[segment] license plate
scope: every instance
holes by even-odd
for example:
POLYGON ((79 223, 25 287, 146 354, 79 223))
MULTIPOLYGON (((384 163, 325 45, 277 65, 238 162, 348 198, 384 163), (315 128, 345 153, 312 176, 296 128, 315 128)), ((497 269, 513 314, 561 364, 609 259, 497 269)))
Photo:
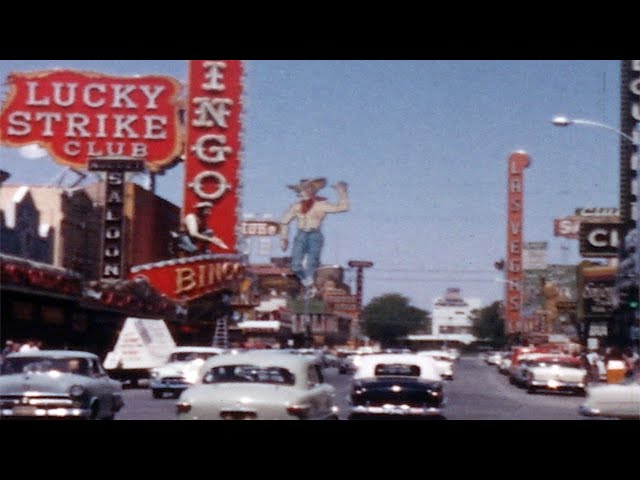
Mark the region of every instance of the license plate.
POLYGON ((252 412, 232 411, 234 412, 225 412, 221 413, 221 418, 224 420, 252 420, 256 418, 256 414, 252 412))
POLYGON ((34 406, 15 406, 13 410, 14 415, 19 416, 35 416, 36 411, 36 407, 34 406))

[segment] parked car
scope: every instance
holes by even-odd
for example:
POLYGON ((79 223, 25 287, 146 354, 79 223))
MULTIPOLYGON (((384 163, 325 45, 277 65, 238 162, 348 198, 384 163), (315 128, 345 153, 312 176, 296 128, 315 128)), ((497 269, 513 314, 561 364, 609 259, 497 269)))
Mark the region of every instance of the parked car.
POLYGON ((48 350, 41 350, 8 354, 0 368, 0 419, 30 418, 35 419, 39 418, 114 419, 115 415, 124 405, 122 397, 122 384, 108 376, 97 356, 89 352, 48 350))
POLYGON ((509 353, 506 353, 501 356, 501 360, 498 366, 498 370, 500 374, 506 375, 509 373, 509 369, 511 365, 511 359, 512 355, 511 352, 507 352, 509 353))
POLYGON ((181 346, 174 349, 169 356, 167 363, 162 366, 151 369, 150 376, 150 386, 153 398, 160 399, 168 392, 176 399, 184 389, 195 383, 200 375, 200 370, 208 358, 225 353, 223 349, 213 347, 181 346))
POLYGON ((450 355, 440 350, 430 350, 424 351, 417 352, 417 355, 422 356, 428 356, 434 359, 437 367, 438 371, 443 379, 452 380, 454 379, 453 367, 454 361, 450 355))
POLYGON ((547 357, 551 354, 547 353, 533 352, 535 353, 526 353, 518 355, 517 360, 514 353, 511 357, 511 363, 508 368, 509 382, 523 389, 526 385, 528 373, 528 368, 533 365, 534 365, 536 360, 543 357, 547 357))
POLYGON ((446 402, 442 379, 434 360, 431 356, 410 354, 376 354, 363 357, 356 371, 351 386, 349 419, 359 419, 375 417, 380 418, 424 418, 429 417, 442 418, 443 410, 446 402))
POLYGON ((335 388, 324 381, 321 366, 314 357, 303 355, 293 355, 275 350, 262 350, 234 355, 221 355, 208 359, 204 366, 201 381, 183 391, 177 403, 177 414, 179 420, 245 420, 249 419, 268 420, 295 420, 338 419, 338 408, 335 404, 335 388))
POLYGON ((528 393, 534 393, 540 390, 558 392, 572 392, 578 394, 584 394, 587 386, 588 378, 588 372, 581 364, 580 359, 569 356, 557 356, 550 356, 540 357, 533 360, 527 368, 526 379, 526 387, 528 393))
POLYGON ((586 398, 585 402, 579 407, 579 413, 585 416, 612 417, 622 419, 635 419, 640 420, 640 372, 636 372, 635 374, 628 377, 620 384, 605 384, 599 385, 593 384, 587 387, 586 398))

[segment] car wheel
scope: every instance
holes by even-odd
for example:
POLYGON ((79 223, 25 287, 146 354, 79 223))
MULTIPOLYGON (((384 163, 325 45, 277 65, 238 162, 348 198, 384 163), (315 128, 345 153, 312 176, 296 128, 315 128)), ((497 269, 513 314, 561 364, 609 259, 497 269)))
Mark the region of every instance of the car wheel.
POLYGON ((163 398, 163 394, 164 392, 162 390, 154 389, 153 388, 152 393, 154 399, 159 399, 163 398))
POLYGON ((99 411, 99 406, 98 402, 94 402, 91 407, 91 413, 89 419, 92 420, 97 420, 99 411))
POLYGON ((530 394, 534 394, 538 391, 537 390, 534 386, 530 385, 528 385, 527 388, 527 393, 530 394))
POLYGON ((179 390, 172 392, 172 396, 174 399, 178 399, 180 397, 181 393, 181 391, 179 390))

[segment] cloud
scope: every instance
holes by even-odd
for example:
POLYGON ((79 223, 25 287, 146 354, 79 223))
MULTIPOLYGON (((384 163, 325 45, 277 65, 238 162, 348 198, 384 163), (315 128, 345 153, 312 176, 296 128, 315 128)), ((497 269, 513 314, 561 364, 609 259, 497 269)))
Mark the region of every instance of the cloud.
POLYGON ((48 151, 44 149, 35 144, 30 144, 19 148, 19 154, 25 158, 32 159, 36 159, 44 157, 48 155, 48 151))

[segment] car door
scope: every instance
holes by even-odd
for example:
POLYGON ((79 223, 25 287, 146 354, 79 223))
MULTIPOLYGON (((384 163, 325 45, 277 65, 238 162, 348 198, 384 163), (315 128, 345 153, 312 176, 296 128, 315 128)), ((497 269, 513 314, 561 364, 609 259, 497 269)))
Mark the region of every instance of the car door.
POLYGON ((97 417, 101 418, 112 414, 112 390, 109 378, 97 359, 90 359, 90 381, 88 382, 91 386, 92 391, 92 395, 98 399, 100 409, 97 417))
POLYGON ((324 419, 329 418, 332 414, 334 388, 330 385, 325 383, 320 365, 316 364, 308 365, 307 377, 308 375, 309 400, 310 410, 309 417, 312 419, 324 419))

